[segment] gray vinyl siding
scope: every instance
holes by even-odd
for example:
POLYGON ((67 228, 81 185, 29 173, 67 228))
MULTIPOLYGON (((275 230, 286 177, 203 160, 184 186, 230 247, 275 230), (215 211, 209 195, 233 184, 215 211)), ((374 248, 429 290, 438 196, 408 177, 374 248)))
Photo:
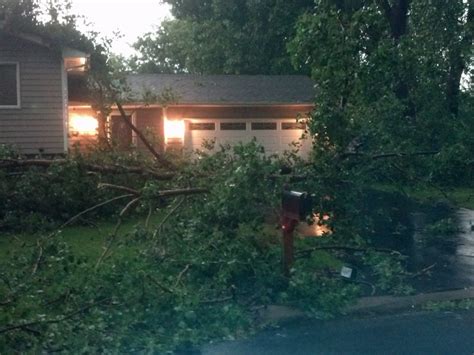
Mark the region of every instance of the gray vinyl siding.
POLYGON ((0 62, 14 62, 19 63, 20 77, 20 108, 10 109, 0 108, 0 144, 14 145, 23 154, 37 154, 41 150, 46 154, 53 154, 64 153, 63 91, 62 78, 62 57, 50 49, 19 39, 4 35, 0 35, 0 62))

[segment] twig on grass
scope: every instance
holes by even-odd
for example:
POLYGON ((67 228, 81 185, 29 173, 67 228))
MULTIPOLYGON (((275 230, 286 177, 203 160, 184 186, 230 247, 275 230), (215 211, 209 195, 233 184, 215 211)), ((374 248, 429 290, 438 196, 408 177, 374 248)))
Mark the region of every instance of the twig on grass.
POLYGON ((176 281, 173 288, 176 288, 179 284, 181 280, 181 279, 183 276, 189 269, 191 265, 189 264, 187 264, 183 270, 179 273, 176 281))
POLYGON ((67 320, 81 313, 83 313, 96 306, 110 300, 110 298, 106 298, 96 302, 92 302, 92 303, 77 310, 62 316, 55 319, 45 320, 40 320, 28 322, 22 324, 10 325, 0 329, 0 334, 7 333, 16 330, 20 330, 34 333, 40 335, 40 332, 29 328, 36 325, 47 324, 53 324, 62 322, 67 320))
POLYGON ((160 234, 161 234, 163 226, 167 221, 183 203, 184 202, 186 198, 184 197, 178 201, 178 202, 169 212, 163 219, 158 226, 153 234, 152 239, 155 239, 159 233, 160 234))
POLYGON ((153 277, 151 275, 147 275, 148 278, 156 285, 164 291, 168 293, 175 294, 175 291, 168 287, 164 285, 153 277))
POLYGON ((427 267, 426 267, 419 271, 410 275, 409 274, 410 278, 415 278, 424 274, 428 272, 435 267, 436 267, 437 263, 435 263, 431 265, 427 267))
POLYGON ((198 303, 202 304, 212 304, 225 302, 230 301, 234 299, 234 296, 229 296, 227 297, 219 298, 215 299, 203 300, 198 303))
POLYGON ((140 195, 140 191, 133 189, 129 187, 112 184, 106 183, 100 183, 98 186, 99 189, 109 188, 125 192, 138 196, 140 195))
POLYGON ((394 255, 404 256, 400 252, 395 250, 383 248, 364 248, 356 247, 342 246, 335 245, 331 246, 323 246, 311 248, 303 250, 301 250, 295 253, 295 256, 302 256, 308 254, 310 254, 315 251, 322 250, 336 250, 355 251, 353 252, 362 251, 362 252, 373 251, 383 253, 396 254, 394 255))
POLYGON ((149 227, 149 225, 150 219, 152 215, 153 211, 153 210, 152 206, 149 206, 148 213, 145 221, 145 225, 144 226, 147 231, 149 227))
POLYGON ((101 203, 98 204, 83 211, 69 219, 69 220, 60 226, 57 231, 54 232, 55 235, 58 231, 72 223, 82 216, 99 208, 116 201, 130 197, 134 197, 134 195, 132 194, 124 194, 126 195, 121 195, 110 199, 101 203))
MULTIPOLYGON (((101 165, 82 163, 78 165, 88 171, 98 173, 121 174, 127 173, 152 176, 151 177, 156 180, 161 180, 165 181, 173 179, 175 177, 175 173, 160 173, 149 168, 124 166, 120 165, 101 165)), ((18 167, 25 168, 33 166, 47 168, 54 164, 66 164, 70 162, 70 160, 66 159, 0 159, 0 169, 5 169, 18 167)), ((8 175, 14 176, 22 173, 13 172, 8 175)))
POLYGON ((127 203, 128 204, 124 207, 119 215, 119 218, 116 224, 112 234, 108 243, 98 260, 95 267, 97 269, 110 251, 112 246, 115 241, 118 234, 118 232, 122 224, 124 215, 137 203, 139 202, 141 198, 140 197, 136 197, 127 203))
POLYGON ((41 262, 43 254, 43 248, 40 241, 38 239, 37 243, 38 249, 38 255, 36 260, 33 266, 32 273, 31 273, 32 275, 36 274, 37 271, 41 262))

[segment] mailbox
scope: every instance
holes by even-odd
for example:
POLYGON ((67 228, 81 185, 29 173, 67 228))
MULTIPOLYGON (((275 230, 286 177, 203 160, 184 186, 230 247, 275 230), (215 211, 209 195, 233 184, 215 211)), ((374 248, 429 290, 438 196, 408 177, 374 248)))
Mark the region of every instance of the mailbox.
POLYGON ((310 214, 312 209, 310 196, 305 192, 301 192, 285 190, 282 194, 282 213, 283 217, 294 220, 298 221, 303 220, 310 214))

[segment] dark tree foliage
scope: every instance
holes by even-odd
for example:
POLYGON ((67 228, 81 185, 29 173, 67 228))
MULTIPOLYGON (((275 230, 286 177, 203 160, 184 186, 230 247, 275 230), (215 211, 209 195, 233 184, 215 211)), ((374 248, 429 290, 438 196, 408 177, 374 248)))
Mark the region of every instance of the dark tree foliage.
POLYGON ((289 74, 306 71, 302 68, 295 70, 291 64, 291 60, 286 48, 288 41, 293 37, 298 17, 313 6, 313 0, 286 1, 282 0, 247 1, 237 0, 228 1, 216 0, 210 1, 168 0, 164 2, 171 5, 175 19, 164 22, 156 32, 147 34, 134 45, 141 54, 132 60, 132 68, 142 72, 186 72, 208 74, 289 74))
MULTIPOLYGON (((418 154, 416 159, 404 156, 402 164, 410 162, 426 170, 420 172, 426 177, 433 178, 430 174, 441 165, 441 158, 459 162, 459 157, 464 156, 464 181, 468 181, 473 168, 467 153, 473 148, 471 139, 466 139, 466 129, 472 129, 472 88, 461 89, 464 81, 472 75, 473 23, 474 3, 463 1, 380 0, 369 2, 324 0, 317 2, 313 12, 303 15, 298 22, 297 33, 290 46, 294 54, 294 63, 300 67, 310 66, 313 78, 319 87, 319 96, 311 124, 316 150, 322 154, 335 154, 341 157, 371 155, 388 152, 407 153, 427 151, 440 153, 434 155, 434 163, 429 167, 424 163, 420 164, 418 154)), ((392 165, 377 162, 377 166, 385 168, 392 165)))
POLYGON ((0 0, 0 20, 5 21, 4 26, 14 26, 20 29, 27 30, 39 24, 35 17, 38 15, 39 9, 37 1, 33 0, 0 0))

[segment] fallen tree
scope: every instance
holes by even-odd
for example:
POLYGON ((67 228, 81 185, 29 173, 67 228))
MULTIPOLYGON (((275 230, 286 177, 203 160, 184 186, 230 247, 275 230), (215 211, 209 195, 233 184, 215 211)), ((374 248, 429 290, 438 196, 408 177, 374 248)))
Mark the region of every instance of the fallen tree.
MULTIPOLYGON (((160 172, 150 168, 138 166, 110 165, 99 165, 85 162, 75 161, 73 162, 88 171, 109 174, 123 174, 125 173, 136 174, 150 177, 154 179, 167 181, 173 179, 177 174, 170 172, 160 172)), ((54 164, 55 165, 67 164, 71 163, 71 159, 28 159, 20 158, 14 159, 8 158, 10 159, 0 159, 0 169, 7 170, 13 168, 20 168, 39 167, 48 168, 54 164)))

